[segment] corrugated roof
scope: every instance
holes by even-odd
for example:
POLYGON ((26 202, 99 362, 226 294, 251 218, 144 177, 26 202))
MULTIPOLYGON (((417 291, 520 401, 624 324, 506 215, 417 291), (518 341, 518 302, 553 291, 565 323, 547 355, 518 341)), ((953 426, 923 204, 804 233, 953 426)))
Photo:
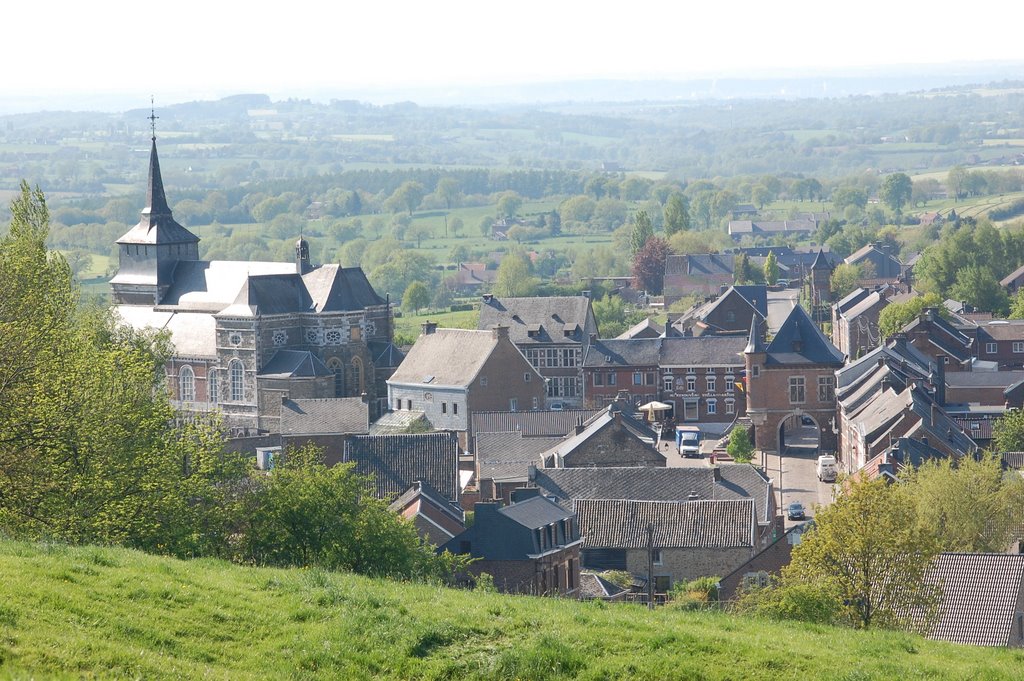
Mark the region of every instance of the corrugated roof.
POLYGON ((1024 555, 964 553, 943 553, 936 558, 927 577, 928 581, 939 586, 941 594, 937 622, 929 634, 929 638, 979 646, 1004 646, 1008 644, 1021 607, 1021 594, 1024 581, 1024 555))
POLYGON ((423 479, 448 500, 457 503, 460 497, 458 466, 459 450, 457 436, 452 432, 436 432, 438 433, 353 436, 347 439, 345 447, 345 461, 356 461, 356 473, 374 475, 375 494, 379 498, 392 500, 407 490, 416 480, 423 479))
POLYGON ((679 502, 583 499, 573 503, 585 549, 613 548, 628 549, 644 549, 648 547, 647 526, 654 524, 654 547, 659 548, 711 548, 754 547, 756 532, 753 501, 748 499, 687 501, 679 502))

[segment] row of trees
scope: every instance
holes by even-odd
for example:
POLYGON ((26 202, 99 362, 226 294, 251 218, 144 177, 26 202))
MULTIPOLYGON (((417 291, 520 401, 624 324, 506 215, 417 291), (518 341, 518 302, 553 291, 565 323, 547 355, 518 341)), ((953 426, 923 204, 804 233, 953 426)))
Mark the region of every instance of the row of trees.
POLYGON ((217 423, 191 423, 178 427, 163 384, 164 364, 171 351, 166 335, 135 332, 119 324, 108 311, 81 304, 65 258, 46 249, 48 212, 43 194, 24 185, 11 206, 13 219, 0 247, 0 347, 5 348, 0 368, 0 533, 18 538, 121 545, 180 556, 213 556, 266 565, 310 565, 405 577, 441 575, 454 564, 420 543, 414 529, 373 498, 367 481, 345 466, 326 468, 315 451, 291 451, 271 474, 255 471, 250 461, 227 451, 217 423))

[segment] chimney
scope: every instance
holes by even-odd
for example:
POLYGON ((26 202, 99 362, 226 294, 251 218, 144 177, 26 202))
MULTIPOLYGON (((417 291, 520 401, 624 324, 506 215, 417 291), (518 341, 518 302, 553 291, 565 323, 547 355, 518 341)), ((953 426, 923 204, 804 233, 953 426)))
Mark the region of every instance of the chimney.
POLYGON ((692 491, 691 491, 687 497, 687 501, 690 502, 699 500, 700 498, 699 494, 694 490, 692 491))
POLYGON ((528 466, 528 479, 530 483, 535 483, 537 475, 537 465, 534 463, 530 463, 528 466))
POLYGON ((716 465, 712 467, 713 481, 716 483, 720 483, 722 480, 721 470, 720 466, 716 465))
POLYGON ((429 335, 434 334, 437 328, 437 324, 428 320, 421 324, 421 331, 423 335, 429 335))
POLYGON ((368 395, 364 390, 360 395, 360 399, 363 404, 368 404, 368 395))
POLYGON ((944 407, 946 404, 946 394, 945 371, 944 363, 940 359, 937 363, 934 380, 935 400, 939 405, 944 407))
POLYGON ((484 305, 485 304, 491 304, 493 299, 493 295, 489 293, 485 294, 484 293, 482 297, 484 305))
POLYGON ((727 292, 729 287, 725 285, 720 285, 719 290, 719 295, 723 295, 727 292))
POLYGON ((589 290, 583 290, 581 293, 582 296, 589 299, 591 296, 591 291, 589 290))
POLYGON ((525 488, 519 488, 512 491, 510 497, 511 504, 515 504, 524 501, 528 499, 541 496, 540 490, 535 487, 527 487, 525 488))
POLYGON ((492 328, 492 337, 496 339, 509 339, 509 327, 504 325, 498 325, 492 328))
POLYGON ((596 333, 592 333, 590 334, 589 335, 589 341, 590 345, 592 345, 596 343, 597 339, 597 335, 596 333))

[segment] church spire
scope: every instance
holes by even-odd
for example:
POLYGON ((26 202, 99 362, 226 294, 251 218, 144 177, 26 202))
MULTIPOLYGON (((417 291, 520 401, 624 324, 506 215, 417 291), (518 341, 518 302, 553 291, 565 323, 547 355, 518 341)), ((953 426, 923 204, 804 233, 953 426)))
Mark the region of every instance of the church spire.
POLYGON ((162 181, 156 145, 155 123, 158 118, 155 114, 155 109, 152 108, 152 97, 151 100, 151 114, 149 118, 151 125, 151 151, 147 189, 146 206, 142 211, 143 217, 150 216, 171 216, 171 212, 167 202, 162 181))

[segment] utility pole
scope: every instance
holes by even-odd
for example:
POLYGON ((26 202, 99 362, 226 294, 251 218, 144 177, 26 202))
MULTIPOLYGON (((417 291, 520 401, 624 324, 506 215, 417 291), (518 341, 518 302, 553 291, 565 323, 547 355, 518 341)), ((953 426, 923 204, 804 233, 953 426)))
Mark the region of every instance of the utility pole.
POLYGON ((647 585, 648 591, 648 609, 654 609, 654 578, 653 573, 654 551, 654 531, 655 527, 653 523, 649 523, 646 529, 648 537, 648 581, 647 585))

